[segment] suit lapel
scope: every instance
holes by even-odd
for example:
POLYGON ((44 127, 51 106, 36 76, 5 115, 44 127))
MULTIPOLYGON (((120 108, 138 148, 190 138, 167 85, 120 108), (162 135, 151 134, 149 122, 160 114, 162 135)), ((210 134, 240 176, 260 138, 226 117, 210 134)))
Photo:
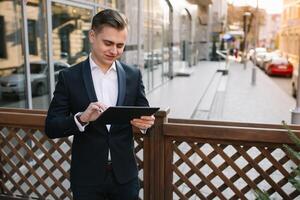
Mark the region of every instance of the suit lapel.
MULTIPOLYGON (((122 65, 119 61, 116 61, 116 65, 118 80, 118 93, 117 106, 121 106, 124 105, 125 96, 126 92, 126 75, 124 69, 122 65)), ((116 124, 112 124, 109 132, 111 132, 111 133, 119 129, 117 128, 122 126, 116 124)))
POLYGON ((97 98, 94 87, 93 82, 91 71, 90 63, 89 62, 89 58, 88 58, 82 63, 83 67, 82 65, 83 78, 85 86, 90 102, 94 102, 98 101, 97 98))
POLYGON ((117 106, 122 106, 124 103, 125 96, 126 90, 126 75, 124 69, 122 65, 119 61, 116 61, 116 65, 118 80, 118 93, 117 106))

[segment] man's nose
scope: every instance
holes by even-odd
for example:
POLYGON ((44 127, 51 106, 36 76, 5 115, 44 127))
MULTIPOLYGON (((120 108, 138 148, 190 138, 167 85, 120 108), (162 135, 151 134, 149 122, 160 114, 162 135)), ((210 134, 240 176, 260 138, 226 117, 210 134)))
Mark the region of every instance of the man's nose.
POLYGON ((117 54, 117 47, 116 46, 112 46, 112 49, 111 47, 110 51, 112 54, 117 54))

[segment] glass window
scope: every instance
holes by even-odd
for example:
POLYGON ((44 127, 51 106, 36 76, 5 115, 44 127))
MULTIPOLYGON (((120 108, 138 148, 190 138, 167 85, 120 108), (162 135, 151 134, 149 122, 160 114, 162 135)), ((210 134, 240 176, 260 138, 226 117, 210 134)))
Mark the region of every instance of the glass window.
POLYGON ((71 65, 75 64, 85 59, 89 52, 88 31, 90 30, 92 15, 92 10, 62 4, 58 3, 52 3, 52 26, 53 50, 53 54, 54 60, 58 60, 63 61, 71 65))
POLYGON ((28 32, 29 48, 29 53, 33 55, 38 55, 37 50, 37 43, 36 26, 36 20, 28 20, 28 32))
POLYGON ((117 4, 116 6, 117 0, 106 0, 106 6, 112 8, 116 8, 117 4))
POLYGON ((166 72, 164 62, 168 58, 167 41, 167 31, 169 22, 168 13, 168 7, 165 0, 156 0, 152 1, 148 0, 144 2, 143 17, 144 15, 144 28, 142 37, 144 41, 143 40, 144 54, 144 68, 143 72, 144 82, 148 91, 161 84, 162 84, 165 79, 166 72), (166 55, 163 53, 166 52, 166 55))
POLYGON ((105 0, 89 0, 87 1, 92 1, 92 2, 100 4, 104 4, 105 0))
POLYGON ((49 79, 48 75, 49 67, 47 62, 48 58, 47 49, 47 35, 46 18, 45 1, 41 0, 29 0, 26 9, 27 13, 28 31, 29 50, 30 58, 29 56, 31 86, 32 94, 32 103, 34 109, 47 109, 49 105, 49 79))
POLYGON ((152 45, 153 43, 152 49, 151 56, 153 67, 152 66, 153 80, 153 87, 156 87, 162 84, 164 75, 163 72, 163 30, 164 26, 163 19, 164 15, 163 11, 162 2, 161 0, 154 0, 153 3, 152 27, 152 34, 153 32, 152 41, 152 45))
POLYGON ((23 62, 22 41, 21 32, 22 28, 21 23, 22 15, 20 1, 8 0, 6 1, 0 1, 0 64, 0 107, 12 107, 25 108, 25 83, 25 79, 24 70, 20 73, 17 74, 16 71, 24 68, 23 62))
POLYGON ((6 50, 6 46, 5 33, 5 29, 4 16, 0 16, 0 58, 5 58, 7 57, 6 50))
POLYGON ((145 0, 144 2, 143 13, 144 14, 142 14, 144 18, 143 25, 144 27, 142 31, 142 36, 141 36, 143 40, 142 43, 144 55, 143 56, 144 60, 143 73, 143 80, 146 90, 150 90, 151 86, 151 78, 149 70, 148 70, 151 66, 151 60, 148 55, 150 55, 151 47, 151 15, 150 4, 150 0, 145 0))
POLYGON ((87 30, 85 31, 83 31, 83 39, 82 37, 83 46, 82 51, 85 52, 89 52, 90 51, 90 47, 88 35, 89 31, 87 30))
POLYGON ((162 54, 163 60, 163 75, 167 75, 169 72, 169 56, 170 34, 173 34, 169 32, 170 21, 169 18, 169 8, 165 0, 161 0, 162 5, 163 9, 163 50, 162 54))

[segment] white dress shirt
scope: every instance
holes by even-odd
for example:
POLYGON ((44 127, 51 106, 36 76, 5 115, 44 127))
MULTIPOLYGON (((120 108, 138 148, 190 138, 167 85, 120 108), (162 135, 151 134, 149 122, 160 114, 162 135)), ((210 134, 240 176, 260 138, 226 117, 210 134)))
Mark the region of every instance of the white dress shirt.
MULTIPOLYGON (((112 106, 116 106, 118 95, 118 81, 116 67, 115 61, 108 70, 104 73, 99 66, 96 65, 96 64, 91 57, 91 55, 89 55, 89 60, 91 71, 93 82, 94 87, 98 102, 100 102, 104 104, 109 107, 112 106)), ((83 132, 88 124, 88 123, 83 126, 79 123, 76 117, 78 115, 82 113, 77 113, 74 117, 76 124, 81 132, 83 132)), ((112 125, 108 124, 106 126, 109 132, 111 126, 112 125)), ((110 150, 109 152, 108 158, 110 161, 110 150)))

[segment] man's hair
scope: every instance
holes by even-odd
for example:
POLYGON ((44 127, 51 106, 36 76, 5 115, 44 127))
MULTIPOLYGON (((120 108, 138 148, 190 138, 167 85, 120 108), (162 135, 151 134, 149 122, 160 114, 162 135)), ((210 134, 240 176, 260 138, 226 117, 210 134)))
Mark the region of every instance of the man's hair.
POLYGON ((96 32, 100 32, 105 26, 109 26, 118 30, 122 30, 128 27, 128 21, 126 17, 122 14, 115 10, 110 9, 106 9, 99 12, 94 16, 92 20, 92 24, 91 28, 96 32))

